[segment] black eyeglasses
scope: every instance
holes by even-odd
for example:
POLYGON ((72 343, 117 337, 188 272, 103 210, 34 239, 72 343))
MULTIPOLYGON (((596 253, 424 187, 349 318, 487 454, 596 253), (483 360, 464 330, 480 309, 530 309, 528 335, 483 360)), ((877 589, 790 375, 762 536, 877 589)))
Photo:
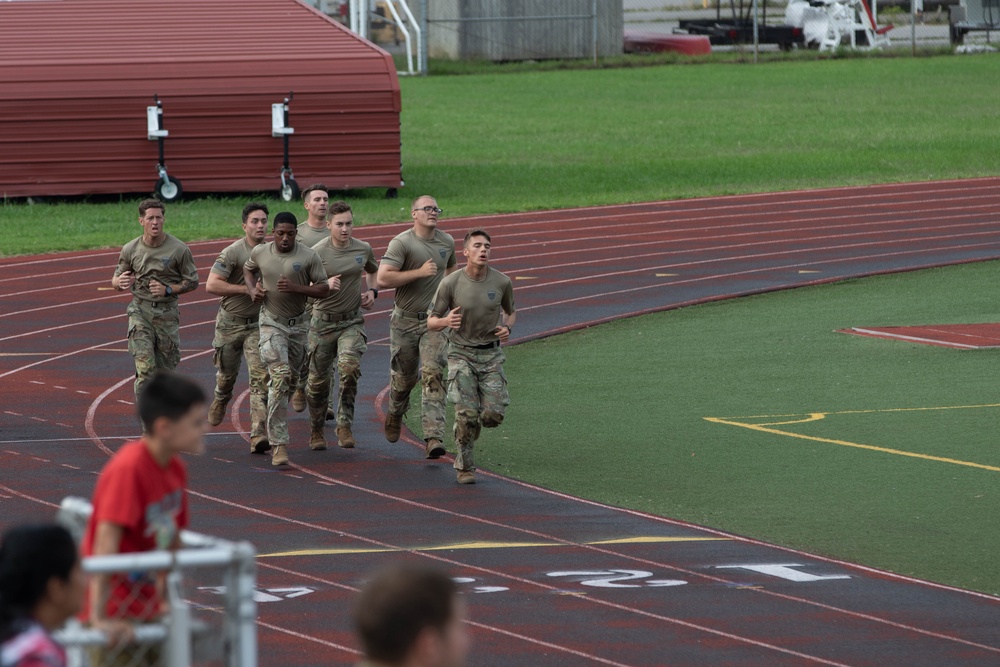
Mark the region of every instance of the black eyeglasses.
POLYGON ((434 206, 424 206, 426 207, 416 208, 412 209, 412 211, 422 211, 428 214, 432 213, 439 214, 443 212, 441 208, 434 206))

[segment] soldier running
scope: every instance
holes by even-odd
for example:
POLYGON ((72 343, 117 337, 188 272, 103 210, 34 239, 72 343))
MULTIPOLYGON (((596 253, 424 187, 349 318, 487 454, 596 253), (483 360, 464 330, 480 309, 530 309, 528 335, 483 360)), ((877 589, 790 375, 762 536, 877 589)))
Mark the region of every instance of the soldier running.
POLYGON ((379 289, 395 288, 395 302, 390 321, 390 399, 383 430, 389 442, 397 442, 400 436, 402 418, 408 409, 410 393, 418 380, 418 369, 422 387, 422 428, 427 458, 436 459, 446 452, 442 444, 445 427, 445 392, 443 374, 446 363, 447 339, 441 331, 429 331, 427 325, 427 310, 442 278, 457 268, 453 236, 436 229, 441 211, 433 197, 425 195, 416 199, 411 206, 412 228, 396 236, 390 243, 381 261, 377 276, 379 289))
POLYGON ((468 259, 464 270, 444 278, 436 293, 427 322, 428 330, 439 331, 448 328, 453 330, 448 353, 448 399, 454 403, 455 414, 454 435, 458 451, 454 463, 459 484, 475 484, 473 448, 482 427, 493 428, 502 424, 509 399, 506 379, 502 367, 505 357, 499 345, 508 340, 516 320, 512 282, 507 276, 490 267, 491 239, 487 232, 477 228, 465 235, 463 255, 468 259))
POLYGON ((362 310, 371 310, 379 293, 375 286, 378 267, 371 245, 352 237, 353 219, 352 209, 346 202, 338 201, 330 205, 329 235, 312 248, 318 253, 328 275, 329 296, 314 303, 309 334, 309 367, 307 393, 311 424, 310 446, 314 449, 326 449, 323 430, 331 397, 334 367, 340 375, 339 401, 336 412, 338 445, 343 448, 353 448, 356 443, 352 430, 361 358, 368 348, 362 310), (365 283, 362 291, 362 277, 365 283))
MULTIPOLYGON (((303 201, 307 216, 306 220, 298 225, 297 242, 301 245, 312 248, 316 244, 328 238, 330 233, 326 223, 329 209, 329 189, 324 184, 316 183, 306 188, 302 193, 303 201)), ((296 412, 302 412, 306 406, 305 386, 308 373, 308 365, 302 369, 299 378, 299 383, 296 387, 291 399, 291 405, 296 412)), ((332 404, 325 418, 332 419, 334 414, 332 404)), ((310 299, 308 308, 312 309, 312 303, 310 299)))
POLYGON ((242 214, 244 237, 223 249, 209 272, 205 291, 222 298, 217 316, 213 343, 214 353, 213 361, 217 371, 214 398, 209 410, 208 418, 211 425, 218 425, 223 420, 240 368, 242 358, 246 358, 250 389, 250 437, 252 453, 265 453, 270 447, 266 430, 266 412, 268 376, 267 369, 261 360, 259 348, 259 322, 260 304, 250 298, 246 290, 243 268, 253 248, 265 241, 269 211, 265 204, 250 201, 243 209, 242 214))
POLYGON ((139 223, 143 229, 143 234, 122 247, 112 281, 113 288, 119 291, 130 290, 133 298, 127 309, 128 321, 128 349, 134 360, 135 372, 134 392, 137 400, 142 387, 156 369, 174 370, 180 360, 179 320, 177 302, 177 295, 192 291, 198 287, 198 275, 191 252, 184 243, 164 231, 165 204, 155 199, 146 199, 139 204, 139 223))
POLYGON ((287 421, 287 407, 292 388, 296 386, 306 353, 308 317, 305 311, 307 298, 324 298, 328 293, 327 276, 318 255, 312 249, 296 243, 297 221, 291 212, 280 212, 274 217, 272 229, 274 240, 254 247, 243 269, 247 292, 255 302, 261 303, 260 320, 260 355, 269 372, 269 386, 267 404, 267 436, 272 448, 272 466, 288 465, 287 447, 289 440, 287 421))

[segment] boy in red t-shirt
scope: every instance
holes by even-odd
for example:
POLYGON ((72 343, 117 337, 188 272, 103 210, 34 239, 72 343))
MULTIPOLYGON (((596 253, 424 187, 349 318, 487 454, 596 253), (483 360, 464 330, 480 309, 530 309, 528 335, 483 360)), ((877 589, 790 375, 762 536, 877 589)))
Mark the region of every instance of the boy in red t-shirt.
MULTIPOLYGON (((178 455, 182 453, 199 454, 204 450, 203 437, 207 429, 206 396, 198 385, 175 373, 158 370, 144 386, 138 398, 138 412, 144 431, 142 439, 124 444, 105 466, 98 480, 92 500, 93 512, 88 523, 82 546, 84 556, 118 554, 179 548, 180 531, 188 525, 187 475, 185 466, 178 455)), ((156 578, 149 573, 133 573, 129 575, 92 575, 86 612, 93 627, 105 630, 115 645, 132 639, 132 623, 149 621, 160 615, 162 603, 156 578)))

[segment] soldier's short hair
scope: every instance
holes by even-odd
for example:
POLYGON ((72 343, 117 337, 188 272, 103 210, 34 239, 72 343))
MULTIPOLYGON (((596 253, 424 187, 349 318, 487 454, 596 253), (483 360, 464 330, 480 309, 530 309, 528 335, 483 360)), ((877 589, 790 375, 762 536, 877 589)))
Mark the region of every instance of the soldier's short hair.
POLYGON ((150 433, 157 419, 164 417, 172 421, 177 421, 196 405, 206 403, 206 396, 200 386, 191 380, 175 372, 159 370, 142 386, 137 401, 137 411, 145 432, 150 433))
POLYGON ((273 220, 272 229, 277 227, 280 224, 291 224, 297 226, 298 222, 294 214, 287 211, 283 211, 276 214, 273 220))
POLYGON ((346 201, 338 200, 331 203, 328 208, 328 215, 331 217, 335 215, 352 212, 351 206, 346 201))
POLYGON ((141 201, 138 207, 139 218, 144 217, 148 209, 159 209, 165 212, 165 204, 160 200, 152 198, 141 201))
POLYGON ((329 188, 324 184, 320 183, 316 183, 309 186, 304 190, 302 191, 302 195, 303 201, 308 201, 310 194, 315 191, 321 191, 328 195, 329 195, 329 188))
POLYGON ((242 221, 246 223, 251 213, 257 210, 262 210, 267 215, 269 215, 269 210, 266 204, 259 202, 249 202, 243 207, 242 214, 242 221))
POLYGON ((417 197, 412 201, 411 206, 411 210, 417 210, 417 204, 420 200, 425 199, 434 199, 436 202, 436 198, 431 195, 425 194, 417 197))
POLYGON ((424 566, 408 565, 392 567, 376 575, 361 591, 355 610, 355 623, 366 658, 377 663, 401 664, 411 651, 420 633, 427 627, 443 632, 456 613, 457 586, 447 574, 437 569, 424 566))
POLYGON ((488 243, 492 243, 490 235, 483 229, 478 228, 469 231, 465 236, 463 242, 464 245, 468 245, 469 241, 474 237, 484 237, 488 243))

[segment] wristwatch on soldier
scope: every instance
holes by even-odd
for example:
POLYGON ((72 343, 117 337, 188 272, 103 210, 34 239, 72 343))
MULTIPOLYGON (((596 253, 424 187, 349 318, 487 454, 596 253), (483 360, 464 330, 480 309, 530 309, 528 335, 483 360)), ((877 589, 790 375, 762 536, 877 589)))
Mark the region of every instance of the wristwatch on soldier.
POLYGON ((165 295, 168 296, 172 295, 173 293, 172 287, 169 285, 165 285, 165 295))

